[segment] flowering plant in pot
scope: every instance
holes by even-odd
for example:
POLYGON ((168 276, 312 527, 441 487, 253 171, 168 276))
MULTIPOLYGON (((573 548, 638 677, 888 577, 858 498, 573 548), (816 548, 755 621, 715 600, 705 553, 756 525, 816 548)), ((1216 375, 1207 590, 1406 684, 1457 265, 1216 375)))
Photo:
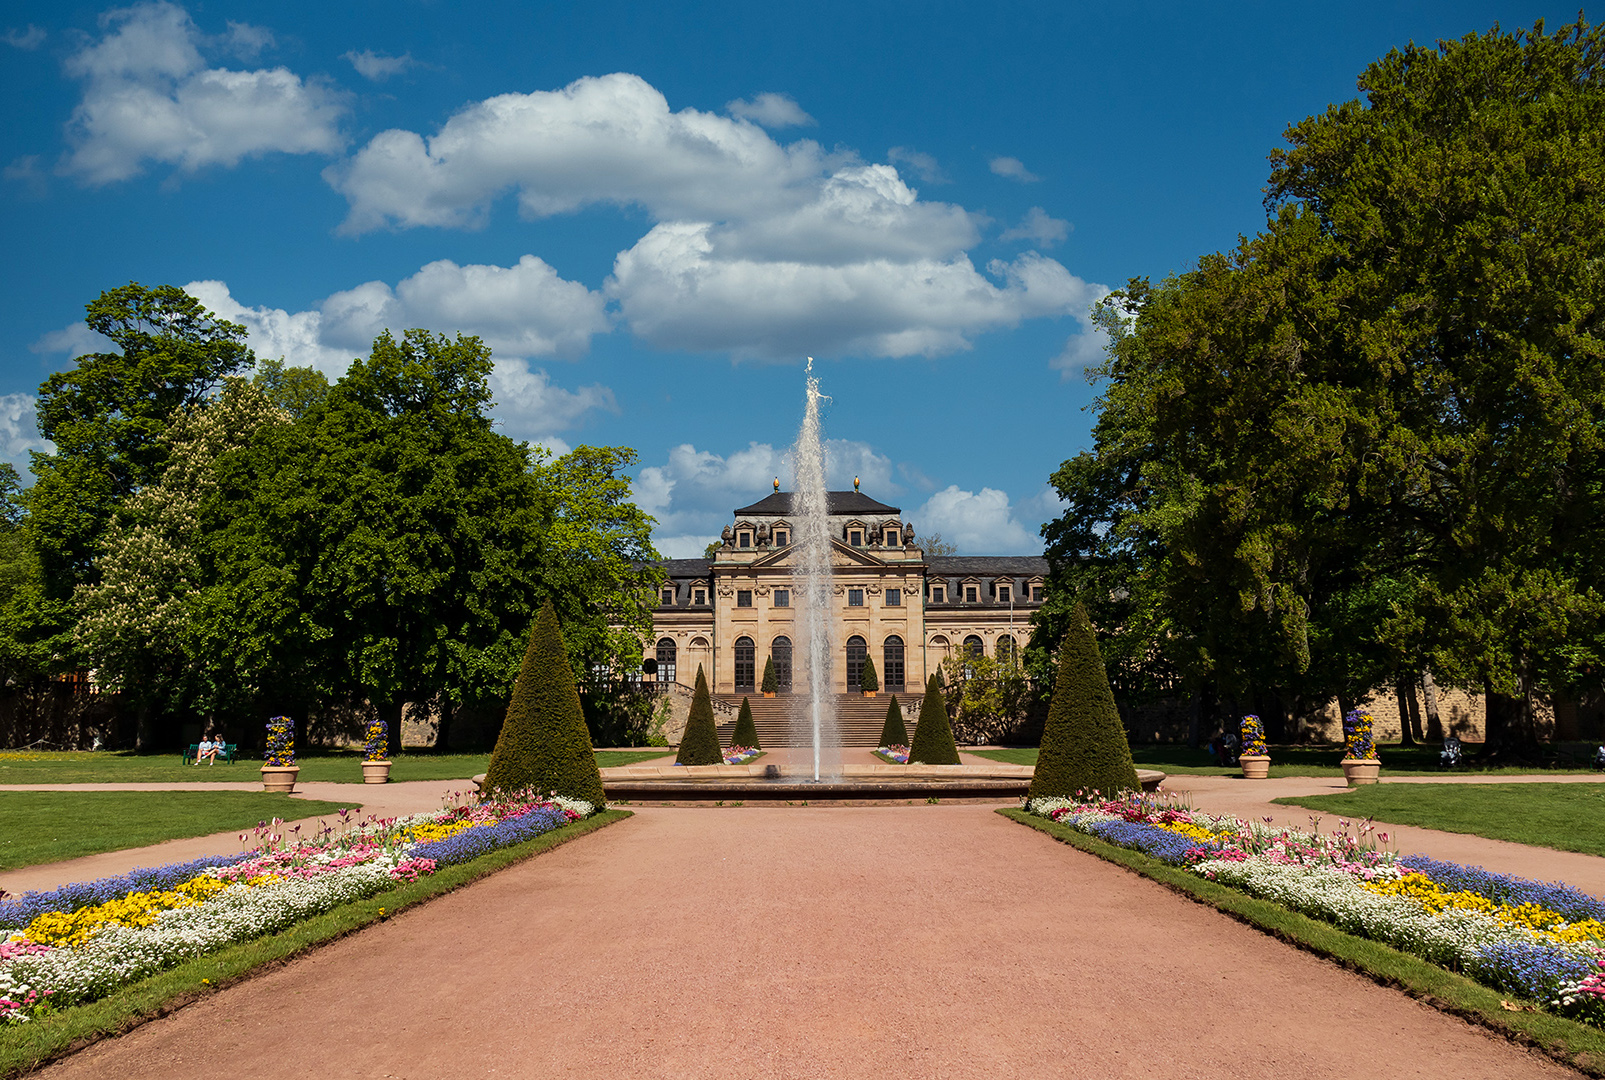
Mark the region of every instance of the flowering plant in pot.
POLYGON ((387 758, 388 732, 388 723, 382 719, 375 718, 368 724, 365 732, 364 755, 362 766, 364 783, 377 784, 388 782, 392 762, 387 758))
POLYGON ((1239 759, 1242 776, 1249 779, 1267 779, 1270 760, 1262 721, 1255 715, 1247 715, 1240 720, 1241 753, 1239 759))
POLYGON ((265 791, 292 792, 299 772, 294 755, 294 720, 286 716, 276 716, 267 721, 267 747, 265 763, 261 771, 265 791))
POLYGON ((1375 746, 1373 735, 1374 720, 1369 712, 1360 708, 1354 708, 1345 715, 1343 722, 1345 738, 1345 755, 1341 764, 1349 786, 1377 783, 1380 769, 1380 759, 1375 746))

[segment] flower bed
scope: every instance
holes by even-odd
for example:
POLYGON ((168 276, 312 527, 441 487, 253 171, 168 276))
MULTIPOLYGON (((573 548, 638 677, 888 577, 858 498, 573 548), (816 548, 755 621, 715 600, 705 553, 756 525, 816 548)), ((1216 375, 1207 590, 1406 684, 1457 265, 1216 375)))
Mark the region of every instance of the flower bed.
POLYGON ((891 763, 907 764, 909 757, 909 749, 905 746, 880 747, 875 750, 876 754, 891 763))
POLYGON ((240 854, 136 871, 120 876, 0 901, 0 1023, 24 1023, 40 1010, 94 1001, 129 983, 225 946, 274 933, 347 902, 370 897, 446 866, 533 838, 592 813, 591 805, 574 800, 517 797, 473 806, 453 806, 437 813, 353 822, 344 817, 301 841, 298 827, 286 838, 278 821, 240 836, 250 847, 240 854))
POLYGON ((1605 902, 1562 884, 1537 882, 1419 856, 1401 857, 1386 848, 1389 837, 1368 823, 1340 820, 1337 830, 1323 834, 1313 816, 1311 831, 1200 813, 1164 797, 1133 797, 1121 799, 1037 799, 1026 809, 1116 845, 1143 851, 1154 858, 1463 973, 1498 990, 1518 995, 1585 1022, 1605 1026, 1605 902))
POLYGON ((763 752, 757 748, 732 746, 723 752, 724 763, 730 765, 746 763, 758 757, 763 752))

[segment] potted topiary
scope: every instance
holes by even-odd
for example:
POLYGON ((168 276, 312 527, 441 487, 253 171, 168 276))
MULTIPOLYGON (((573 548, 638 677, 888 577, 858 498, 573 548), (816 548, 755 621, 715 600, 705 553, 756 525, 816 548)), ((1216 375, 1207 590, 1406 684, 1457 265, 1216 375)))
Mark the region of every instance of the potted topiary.
POLYGON ((767 658, 761 685, 761 691, 764 697, 769 698, 775 697, 778 690, 778 680, 772 656, 767 658))
POLYGON ((265 763, 261 770, 264 791, 291 793, 294 789, 300 768, 295 764, 294 745, 294 721, 285 715, 268 719, 267 725, 267 750, 265 763))
POLYGON ((872 659, 866 655, 861 672, 860 687, 865 697, 872 698, 876 697, 879 688, 878 683, 878 677, 872 659))
POLYGON ((1260 718, 1254 715, 1248 715, 1243 717, 1240 723, 1240 735, 1242 751, 1239 757, 1239 763, 1243 777, 1249 779, 1264 779, 1268 777, 1270 758, 1266 744, 1264 728, 1260 718))
POLYGON ((362 766, 363 780, 364 784, 382 784, 388 782, 392 762, 387 757, 387 747, 388 723, 382 719, 376 718, 367 725, 362 766))
POLYGON ((1346 781, 1350 787, 1379 783, 1380 759, 1373 740, 1373 718, 1369 712, 1355 707, 1344 717, 1345 755, 1341 763, 1346 781))

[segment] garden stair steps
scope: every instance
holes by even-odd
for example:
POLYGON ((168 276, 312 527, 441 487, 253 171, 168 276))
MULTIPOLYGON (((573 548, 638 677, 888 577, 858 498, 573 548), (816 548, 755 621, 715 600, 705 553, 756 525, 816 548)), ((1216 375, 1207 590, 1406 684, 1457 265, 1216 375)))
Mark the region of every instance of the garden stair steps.
MULTIPOLYGON (((782 695, 766 699, 760 694, 747 695, 762 748, 802 747, 812 745, 811 734, 793 721, 796 715, 806 715, 807 699, 799 694, 782 695)), ((877 747, 891 694, 883 692, 871 699, 859 694, 836 694, 832 700, 836 719, 837 745, 852 747, 877 747)), ((920 706, 920 696, 907 697, 897 694, 911 740, 920 706)), ((733 717, 716 725, 722 746, 728 746, 736 723, 733 717)), ((720 695, 720 699, 738 709, 743 695, 720 695)))

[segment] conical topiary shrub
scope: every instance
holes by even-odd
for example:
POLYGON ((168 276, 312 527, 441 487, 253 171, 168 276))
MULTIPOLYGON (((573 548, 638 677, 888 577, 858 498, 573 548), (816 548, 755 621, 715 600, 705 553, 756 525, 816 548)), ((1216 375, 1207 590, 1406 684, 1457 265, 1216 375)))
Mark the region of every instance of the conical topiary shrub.
POLYGON ((898 698, 894 693, 890 700, 880 738, 879 747, 901 746, 907 747, 908 742, 907 732, 898 698))
POLYGON ((766 661, 760 689, 766 695, 774 695, 778 689, 778 679, 772 655, 766 661))
POLYGON ((878 676, 871 657, 866 656, 861 670, 860 685, 861 690, 867 693, 873 693, 879 690, 878 676))
POLYGON ((483 790, 494 793, 508 793, 530 789, 583 800, 601 809, 605 804, 605 796, 570 663, 553 605, 548 601, 537 618, 487 770, 483 790))
POLYGON ((759 739, 748 698, 744 696, 738 715, 730 745, 755 749, 760 748, 759 739))
POLYGON ((1140 788, 1126 735, 1108 683, 1105 668, 1084 606, 1078 603, 1060 649, 1059 669, 1028 798, 1070 798, 1096 790, 1106 796, 1140 788))
POLYGON ((676 760, 676 765, 716 765, 724 763, 715 724, 708 685, 702 668, 699 664, 693 698, 686 728, 681 740, 676 760))
POLYGON ((932 674, 928 681, 909 755, 909 763, 938 764, 959 764, 960 760, 945 707, 941 687, 936 675, 932 674))

